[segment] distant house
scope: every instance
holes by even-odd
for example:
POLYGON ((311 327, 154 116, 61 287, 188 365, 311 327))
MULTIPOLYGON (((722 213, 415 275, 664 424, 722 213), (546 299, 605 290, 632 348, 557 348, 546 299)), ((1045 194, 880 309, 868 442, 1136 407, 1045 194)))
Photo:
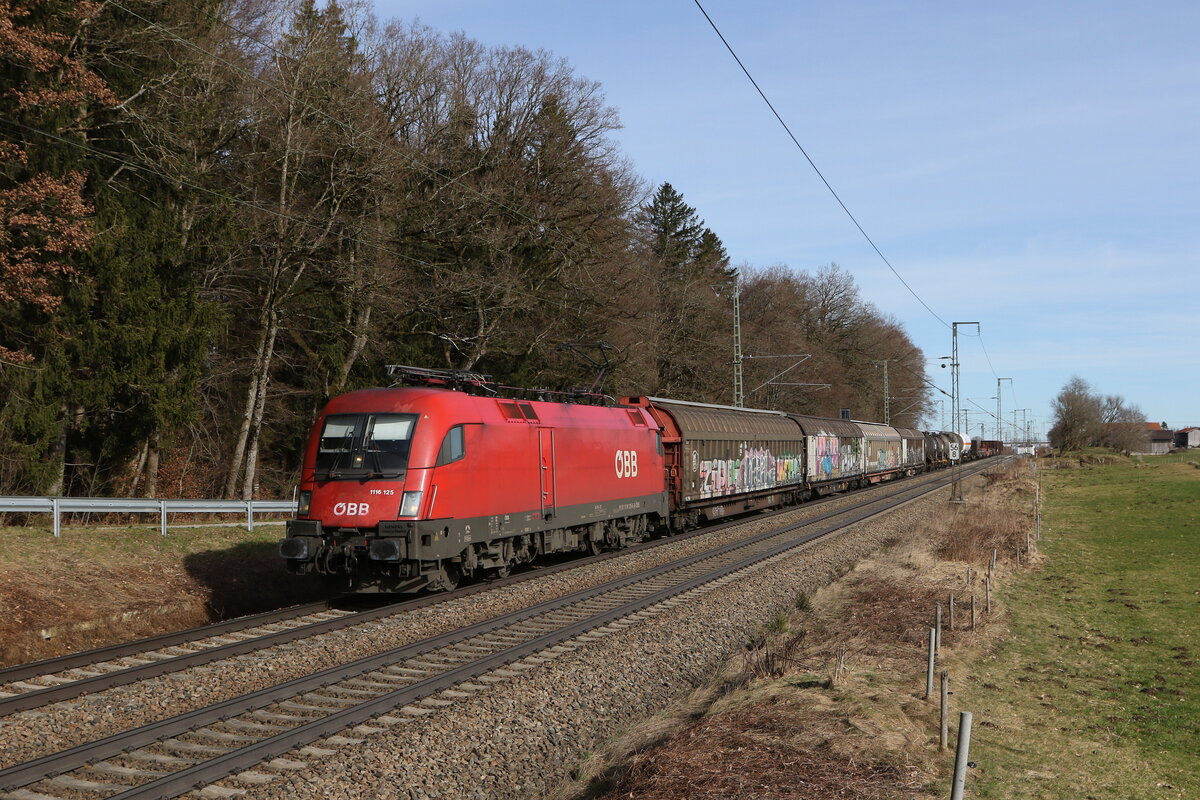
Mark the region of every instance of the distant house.
POLYGON ((1143 448, 1140 452, 1151 455, 1161 455, 1169 453, 1174 441, 1174 433, 1159 423, 1145 422, 1146 432, 1146 439, 1143 448))
POLYGON ((1200 447, 1200 427, 1187 427, 1174 432, 1174 446, 1178 448, 1195 448, 1200 447))

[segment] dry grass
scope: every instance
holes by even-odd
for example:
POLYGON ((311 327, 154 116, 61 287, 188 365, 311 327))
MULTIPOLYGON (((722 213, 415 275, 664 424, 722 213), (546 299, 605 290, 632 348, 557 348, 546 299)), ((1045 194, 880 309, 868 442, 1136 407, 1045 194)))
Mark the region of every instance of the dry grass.
POLYGON ((937 554, 941 559, 974 565, 978 568, 986 565, 995 549, 999 559, 1015 561, 1015 546, 1024 547, 1026 534, 1034 523, 1033 510, 1036 494, 1036 483, 1023 471, 1010 470, 995 476, 987 493, 973 502, 935 520, 931 525, 931 533, 944 541, 937 554))
POLYGON ((755 680, 780 677, 790 671, 795 671, 800 664, 796 657, 801 644, 802 635, 783 638, 778 644, 752 647, 742 654, 742 666, 739 674, 741 683, 745 685, 755 680))
POLYGON ((109 530, 67 528, 57 540, 44 530, 25 528, 0 528, 0 630, 0 665, 19 663, 202 624, 209 621, 299 602, 311 596, 312 588, 287 575, 273 549, 279 528, 259 528, 253 533, 234 527, 174 530, 166 538, 150 527, 109 530))
POLYGON ((901 764, 867 760, 833 749, 828 742, 814 748, 812 731, 827 723, 822 712, 771 702, 752 705, 704 719, 678 736, 669 746, 638 755, 608 796, 641 800, 715 799, 764 797, 801 800, 856 798, 863 800, 921 796, 921 772, 901 764))
POLYGON ((895 543, 796 606, 783 628, 770 622, 746 651, 730 660, 717 680, 693 694, 684 708, 660 716, 646 727, 633 729, 583 767, 581 780, 552 797, 652 800, 695 798, 802 798, 806 800, 941 797, 950 766, 947 755, 938 752, 937 707, 924 699, 925 652, 936 603, 946 603, 950 591, 963 600, 958 631, 943 630, 943 650, 978 653, 987 649, 1003 629, 999 612, 985 623, 980 602, 980 629, 969 632, 969 591, 982 592, 981 583, 967 584, 967 562, 945 560, 950 553, 968 556, 977 571, 983 567, 992 549, 1022 537, 1031 517, 1032 486, 1020 472, 997 476, 984 496, 975 492, 967 506, 947 506, 946 519, 895 543))

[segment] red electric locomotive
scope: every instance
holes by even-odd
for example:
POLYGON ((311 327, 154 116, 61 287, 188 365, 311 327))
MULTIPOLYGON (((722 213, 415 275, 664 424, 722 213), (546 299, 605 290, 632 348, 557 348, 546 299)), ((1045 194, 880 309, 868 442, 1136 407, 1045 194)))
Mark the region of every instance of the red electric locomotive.
POLYGON ((322 411, 308 440, 302 471, 297 519, 290 520, 279 550, 293 572, 324 574, 348 590, 401 592, 453 588, 461 579, 480 573, 499 576, 538 555, 563 551, 612 549, 643 539, 668 520, 661 427, 650 414, 636 407, 590 404, 587 396, 562 396, 560 401, 498 397, 485 375, 398 367, 397 375, 417 386, 357 391, 332 399, 322 411))

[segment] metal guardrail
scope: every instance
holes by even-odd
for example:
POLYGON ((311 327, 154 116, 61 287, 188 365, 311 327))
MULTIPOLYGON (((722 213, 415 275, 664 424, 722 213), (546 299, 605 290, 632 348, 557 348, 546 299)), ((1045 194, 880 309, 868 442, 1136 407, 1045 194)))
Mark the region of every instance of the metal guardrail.
POLYGON ((158 513, 162 536, 167 535, 168 513, 185 513, 244 514, 248 531, 253 531, 255 513, 296 513, 297 502, 289 500, 238 500, 115 498, 57 497, 0 497, 0 514, 12 512, 27 513, 49 513, 53 515, 53 536, 61 536, 61 516, 66 513, 158 513))

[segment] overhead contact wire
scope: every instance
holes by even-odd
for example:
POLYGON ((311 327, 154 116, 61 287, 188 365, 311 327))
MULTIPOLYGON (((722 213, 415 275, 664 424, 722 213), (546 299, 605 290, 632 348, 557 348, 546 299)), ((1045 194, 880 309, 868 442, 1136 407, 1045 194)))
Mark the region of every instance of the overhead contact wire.
POLYGON ((717 26, 711 17, 698 0, 694 0, 695 4, 753 86, 759 95, 825 186, 854 225, 893 274, 919 303, 935 318, 947 328, 952 327, 926 303, 900 274, 883 253, 846 205, 801 144, 717 26))

